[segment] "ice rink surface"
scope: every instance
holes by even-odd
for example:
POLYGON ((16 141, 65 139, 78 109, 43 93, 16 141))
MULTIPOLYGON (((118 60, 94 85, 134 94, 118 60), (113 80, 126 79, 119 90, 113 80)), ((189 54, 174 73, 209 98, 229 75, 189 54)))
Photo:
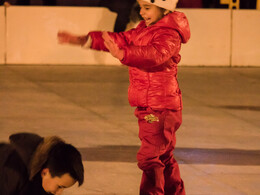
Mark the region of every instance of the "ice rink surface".
MULTIPOLYGON (((134 109, 129 106, 127 98, 128 76, 127 68, 120 66, 61 66, 50 66, 44 65, 40 66, 2 65, 0 69, 0 141, 7 141, 10 134, 18 132, 34 132, 43 136, 58 135, 78 148, 82 154, 85 168, 85 182, 81 188, 76 186, 65 191, 64 195, 137 195, 141 176, 141 172, 136 165, 136 155, 139 145, 137 120, 133 114, 134 109)), ((260 68, 194 67, 179 67, 178 78, 183 96, 183 124, 177 132, 177 141, 175 156, 180 165, 181 174, 185 184, 187 195, 260 195, 260 68)))

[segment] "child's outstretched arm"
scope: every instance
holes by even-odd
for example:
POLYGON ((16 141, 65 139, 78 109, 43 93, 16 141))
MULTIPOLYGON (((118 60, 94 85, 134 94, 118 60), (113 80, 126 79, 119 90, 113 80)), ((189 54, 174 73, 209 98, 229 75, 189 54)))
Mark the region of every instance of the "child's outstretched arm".
POLYGON ((121 48, 126 45, 129 45, 129 43, 131 35, 134 31, 134 29, 129 31, 118 33, 114 32, 98 31, 92 31, 90 32, 86 35, 80 36, 64 31, 59 31, 57 35, 58 41, 61 44, 69 44, 82 46, 84 48, 88 48, 96 50, 109 51, 112 55, 122 61, 124 56, 124 52, 121 48))
POLYGON ((59 31, 57 35, 58 41, 61 44, 70 44, 82 46, 87 42, 88 38, 88 36, 86 35, 81 36, 75 35, 71 33, 64 31, 59 31))

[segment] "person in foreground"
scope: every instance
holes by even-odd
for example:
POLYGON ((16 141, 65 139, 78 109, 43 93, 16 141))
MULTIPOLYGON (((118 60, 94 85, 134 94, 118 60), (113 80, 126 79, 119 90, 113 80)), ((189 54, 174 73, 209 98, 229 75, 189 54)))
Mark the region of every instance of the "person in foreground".
POLYGON ((95 31, 90 32, 86 35, 78 36, 65 31, 58 32, 58 41, 62 44, 66 43, 79 45, 88 48, 98 50, 109 51, 112 55, 120 60, 122 64, 129 67, 129 71, 130 83, 128 91, 128 97, 130 105, 136 107, 135 114, 138 119, 139 129, 139 137, 141 141, 141 146, 137 154, 138 166, 143 172, 140 188, 140 195, 185 195, 184 184, 180 176, 178 164, 172 155, 176 144, 176 138, 175 134, 182 122, 182 98, 177 79, 177 66, 181 58, 179 53, 181 48, 181 44, 187 42, 190 37, 190 31, 188 21, 184 13, 175 11, 177 0, 138 0, 140 8, 140 14, 143 19, 135 29, 120 33, 95 31))
POLYGON ((81 155, 77 149, 73 146, 64 142, 61 138, 54 136, 44 138, 32 133, 19 133, 9 136, 10 143, 0 143, 0 195, 36 195, 61 194, 64 189, 72 186, 78 181, 79 186, 83 184, 84 178, 84 170, 81 155))

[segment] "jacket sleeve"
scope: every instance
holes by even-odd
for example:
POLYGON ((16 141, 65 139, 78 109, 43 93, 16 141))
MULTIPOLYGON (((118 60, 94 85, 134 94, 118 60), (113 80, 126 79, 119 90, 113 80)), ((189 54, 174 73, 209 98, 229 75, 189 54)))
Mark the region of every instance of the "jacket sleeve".
MULTIPOLYGON (((123 32, 118 32, 120 33, 114 32, 108 32, 110 36, 117 44, 119 48, 122 48, 130 44, 131 40, 131 36, 134 34, 135 34, 136 29, 131 29, 131 30, 123 32)), ((92 43, 91 44, 90 48, 96 50, 108 51, 108 50, 104 44, 104 41, 102 37, 102 31, 92 31, 88 33, 88 35, 90 38, 92 43)))
POLYGON ((121 60, 122 64, 129 66, 136 67, 142 69, 150 69, 156 67, 163 66, 165 62, 166 62, 173 57, 180 59, 179 53, 181 46, 181 38, 178 32, 174 30, 164 29, 159 29, 152 38, 148 45, 138 46, 132 45, 128 45, 123 48, 125 53, 123 60, 121 60))

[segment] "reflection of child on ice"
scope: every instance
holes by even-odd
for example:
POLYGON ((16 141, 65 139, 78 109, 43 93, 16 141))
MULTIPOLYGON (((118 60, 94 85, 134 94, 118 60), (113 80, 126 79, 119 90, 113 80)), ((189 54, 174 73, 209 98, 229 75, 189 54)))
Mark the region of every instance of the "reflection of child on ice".
POLYGON ((183 13, 174 11, 178 0, 138 0, 141 9, 140 14, 144 20, 134 29, 125 32, 117 33, 96 31, 84 36, 76 36, 66 32, 58 32, 58 38, 60 43, 65 43, 76 44, 93 49, 108 51, 125 65, 129 67, 130 86, 128 92, 130 105, 137 107, 134 114, 137 116, 139 125, 139 137, 141 141, 141 147, 137 154, 138 166, 143 172, 140 190, 140 195, 164 195, 185 194, 183 182, 180 176, 179 168, 177 163, 173 156, 173 151, 175 147, 176 141, 175 133, 182 123, 182 103, 181 92, 178 85, 177 78, 177 65, 181 58, 179 54, 181 43, 186 43, 190 36, 190 32, 187 19, 183 13))

